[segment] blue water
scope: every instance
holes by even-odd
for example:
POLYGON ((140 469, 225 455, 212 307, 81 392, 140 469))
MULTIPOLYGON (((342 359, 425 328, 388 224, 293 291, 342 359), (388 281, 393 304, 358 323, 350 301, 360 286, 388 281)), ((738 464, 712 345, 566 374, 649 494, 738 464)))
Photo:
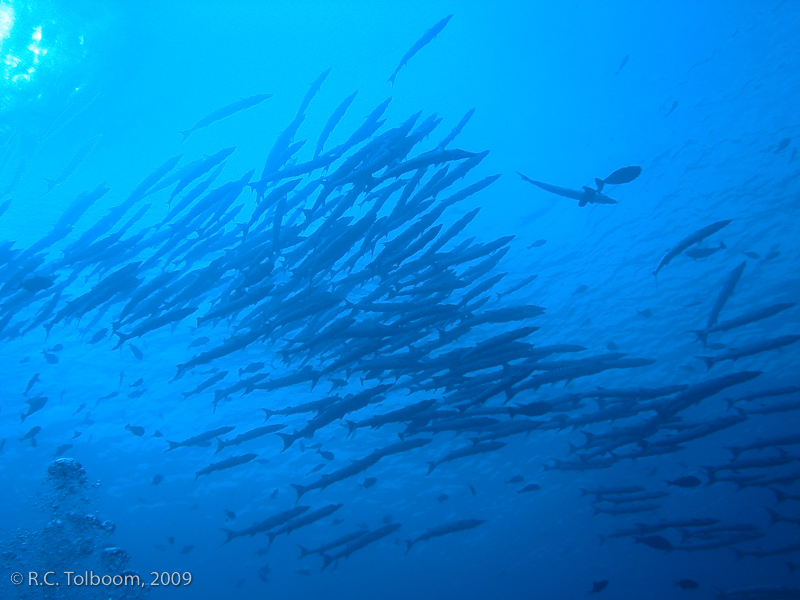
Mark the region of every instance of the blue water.
MULTIPOLYGON (((800 445, 770 440, 798 434, 798 344, 798 307, 708 336, 708 348, 696 340, 733 270, 747 262, 717 319, 721 324, 753 309, 798 301, 798 117, 800 13, 794 3, 480 3, 476 2, 334 3, 81 2, 0 0, 0 207, 0 308, 3 401, 0 407, 0 598, 363 598, 580 598, 592 591, 612 598, 798 598, 800 445), (462 416, 531 423, 532 432, 497 438, 505 447, 427 467, 496 428, 485 421, 467 431, 412 432, 403 439, 431 439, 424 447, 386 456, 352 477, 306 492, 297 504, 314 510, 341 503, 333 514, 270 542, 265 533, 224 538, 297 505, 295 491, 399 441, 411 418, 349 434, 341 415, 286 447, 274 432, 215 453, 217 441, 165 451, 168 445, 227 425, 224 441, 262 425, 284 424, 281 434, 304 429, 317 412, 264 417, 265 413, 337 395, 339 403, 383 383, 385 399, 343 415, 354 423, 429 399, 442 411, 473 400, 479 403, 456 416, 440 413, 417 424, 442 426, 462 416), (236 148, 194 207, 253 168, 252 183, 311 161, 320 132, 339 103, 358 89, 356 97, 324 145, 323 154, 337 151, 380 103, 391 97, 382 126, 322 167, 305 169, 297 186, 248 225, 262 194, 247 187, 189 222, 167 214, 214 169, 206 169, 169 202, 174 186, 144 194, 114 223, 101 220, 169 157, 183 155, 163 179, 225 148, 236 148), (468 110, 475 113, 448 148, 490 154, 423 206, 414 203, 385 231, 401 191, 370 217, 376 195, 396 178, 382 175, 435 148, 468 110), (448 208, 425 228, 430 239, 394 264, 379 253, 453 193, 497 173, 498 181, 448 208), (181 587, 68 587, 63 571, 99 573, 180 573, 181 587), (602 190, 617 203, 585 205, 530 184, 518 176, 579 191, 625 166, 641 166, 640 177, 602 190), (700 397, 676 391, 654 399, 594 398, 603 390, 691 386, 744 371, 753 377, 700 397), (315 79, 331 68, 287 146, 308 139, 265 170, 265 161, 315 79), (298 553, 363 529, 365 538, 392 523, 401 527, 362 549, 344 545, 328 551, 332 563, 298 553), (384 136, 419 110, 418 128, 433 114, 442 121, 408 153, 397 150, 406 135, 384 136), (179 134, 216 110, 258 93, 274 96, 198 129, 183 143, 179 134), (318 379, 244 394, 220 392, 255 374, 262 386, 305 370, 318 379), (674 452, 630 459, 698 427, 726 418, 729 427, 697 435, 674 452), (675 257, 653 277, 666 252, 692 233, 724 219, 732 222, 675 257), (530 318, 469 326, 471 321, 522 305, 546 309, 530 318), (541 348, 559 344, 584 348, 546 356, 512 385, 506 379, 541 348), (425 250, 453 224, 479 206, 479 214, 433 257, 425 250), (405 545, 431 528, 468 519, 485 521, 473 528, 405 545), (387 82, 409 47, 450 13, 452 19, 387 82), (86 477, 60 488, 56 468, 78 461, 86 477), (248 453, 258 456, 244 465, 197 475, 214 462, 248 453), (383 134, 360 164, 367 176, 337 168, 383 134), (534 402, 549 403, 541 415, 510 417, 507 408, 534 402), (553 362, 590 360, 603 368, 571 375, 553 362), (202 354, 253 332, 254 341, 221 356, 202 354), (351 270, 341 267, 374 232, 377 243, 351 270), (28 573, 54 571, 59 587, 29 586, 28 573), (554 380, 506 399, 506 391, 549 373, 554 380), (499 273, 505 276, 465 303, 462 295, 499 273), (157 328, 152 319, 181 308, 196 309, 157 328), (527 336, 476 345, 524 327, 539 327, 527 336), (642 488, 598 497, 581 491, 604 487, 642 488), (498 256, 478 247, 514 235, 498 256), (488 256, 500 257, 475 279, 467 272, 488 256), (731 449, 763 440, 765 448, 743 451, 736 466, 731 449), (110 188, 83 211, 76 197, 110 188), (124 549, 125 564, 110 564, 106 548, 124 549), (708 369, 699 356, 724 356, 735 356, 708 369), (667 485, 680 477, 697 477, 697 487, 667 485), (120 318, 131 298, 139 298, 138 313, 120 318), (368 311, 372 303, 392 302, 391 313, 368 311), (630 368, 604 368, 630 359, 647 359, 630 368), (223 371, 219 380, 197 394, 188 393, 223 371), (592 433, 609 442, 598 452, 590 444, 592 433), (629 514, 607 514, 612 506, 643 509, 629 514), (517 291, 497 297, 534 274, 538 277, 517 291), (783 338, 780 349, 752 345, 783 338), (772 523, 768 508, 790 521, 772 523)), ((429 166, 417 190, 441 174, 442 162, 429 166)), ((449 174, 467 161, 450 159, 449 174)), ((406 249, 416 236, 395 243, 406 249)))

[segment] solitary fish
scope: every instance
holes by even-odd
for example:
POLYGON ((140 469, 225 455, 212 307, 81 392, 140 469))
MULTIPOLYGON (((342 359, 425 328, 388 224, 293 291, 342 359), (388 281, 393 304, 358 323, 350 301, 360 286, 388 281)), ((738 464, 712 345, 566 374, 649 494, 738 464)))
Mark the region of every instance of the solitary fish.
POLYGON ((403 56, 396 68, 387 81, 393 85, 396 77, 399 72, 416 53, 432 41, 445 27, 453 15, 450 14, 435 24, 422 35, 403 56))
POLYGON ((604 179, 595 178, 598 193, 602 191, 605 185, 619 185, 631 182, 638 178, 642 171, 641 166, 628 166, 616 170, 604 179))
POLYGON ((258 94, 231 103, 214 111, 196 123, 192 128, 178 132, 182 137, 181 142, 185 141, 192 133, 213 123, 241 111, 255 106, 273 96, 273 94, 258 94))

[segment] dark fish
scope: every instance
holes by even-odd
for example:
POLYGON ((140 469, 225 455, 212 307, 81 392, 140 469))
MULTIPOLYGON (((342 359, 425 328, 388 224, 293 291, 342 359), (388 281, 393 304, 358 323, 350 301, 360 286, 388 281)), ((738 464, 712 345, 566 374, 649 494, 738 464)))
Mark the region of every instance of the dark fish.
POLYGON ((445 27, 453 15, 451 14, 436 23, 421 36, 403 56, 391 76, 389 77, 388 82, 393 85, 396 77, 399 72, 408 62, 411 58, 425 46, 431 42, 445 27))
POLYGON ((795 306, 795 303, 780 303, 764 307, 760 307, 748 311, 736 317, 719 323, 709 328, 702 330, 691 330, 704 345, 706 345, 709 333, 723 332, 759 321, 768 318, 795 306))
POLYGON ((128 346, 136 359, 141 361, 143 358, 143 354, 141 350, 133 344, 129 342, 128 346))
POLYGON ((277 432, 286 426, 282 424, 275 424, 266 426, 258 427, 238 435, 234 438, 230 440, 217 439, 217 449, 214 454, 217 454, 225 448, 229 446, 237 446, 244 442, 249 441, 268 434, 277 432))
POLYGON ((42 353, 47 363, 51 364, 56 364, 60 361, 57 355, 43 351, 42 353))
POLYGON ((337 124, 339 123, 358 93, 358 89, 346 98, 336 107, 326 123, 323 127, 317 142, 314 153, 314 158, 318 157, 322 151, 325 143, 337 124))
POLYGON ((670 115, 671 114, 675 111, 679 104, 679 100, 675 100, 668 111, 665 115, 665 117, 670 115))
POLYGON ((593 582, 593 587, 589 594, 592 594, 601 592, 607 588, 610 581, 607 580, 597 582, 593 582))
POLYGON ((612 341, 611 341, 606 344, 606 348, 611 351, 616 351, 618 348, 617 344, 612 341))
POLYGON ((732 220, 724 220, 713 223, 694 232, 677 243, 673 248, 669 249, 658 265, 653 274, 655 276, 676 257, 693 245, 714 234, 732 222, 732 220))
POLYGON ((188 347, 189 348, 194 348, 207 344, 210 340, 210 338, 206 336, 202 336, 193 340, 188 347))
POLYGON ((362 536, 350 543, 341 551, 333 556, 325 554, 322 554, 324 562, 323 570, 329 566, 331 562, 335 562, 342 558, 348 558, 354 552, 390 535, 398 530, 402 526, 399 524, 390 524, 382 527, 374 531, 367 532, 362 536))
POLYGON ((35 437, 41 430, 41 426, 35 426, 29 430, 23 437, 19 438, 19 441, 31 440, 31 445, 35 447, 37 445, 35 437))
POLYGON ((234 531, 226 529, 221 529, 226 535, 226 540, 222 543, 224 545, 239 537, 247 536, 252 537, 258 534, 265 533, 268 531, 280 526, 310 509, 310 506, 297 506, 293 508, 279 513, 239 531, 234 531))
POLYGON ((26 400, 26 404, 28 404, 28 412, 20 414, 21 420, 24 424, 25 419, 43 408, 47 402, 48 398, 44 396, 40 396, 26 400))
POLYGON ((751 356, 760 353, 782 348, 800 341, 800 335, 786 335, 746 345, 739 348, 732 348, 716 356, 699 356, 695 357, 705 362, 708 371, 717 363, 727 360, 735 361, 742 357, 751 356))
POLYGON ((132 426, 128 423, 125 427, 125 429, 129 431, 134 435, 138 437, 142 437, 145 433, 145 431, 143 427, 139 426, 132 426))
POLYGON ((683 579, 676 582, 676 586, 677 586, 684 590, 697 589, 699 588, 699 584, 693 580, 687 579, 683 579))
POLYGON ((662 536, 654 535, 653 536, 639 537, 634 538, 635 543, 641 543, 654 549, 661 550, 670 551, 674 548, 671 542, 662 536))
POLYGON ((748 252, 744 252, 744 255, 749 258, 755 260, 757 260, 761 258, 760 254, 757 253, 757 252, 749 251, 748 252))
POLYGON ((449 499, 449 496, 446 494, 441 494, 436 498, 439 503, 442 503, 449 499))
POLYGON ((39 373, 37 372, 30 378, 23 393, 24 396, 27 396, 27 393, 32 389, 33 385, 40 381, 39 377, 39 373))
POLYGON ((268 583, 268 576, 271 572, 270 568, 268 564, 265 564, 258 572, 259 579, 265 583, 268 583))
POLYGON ((746 261, 739 265, 729 274, 720 291, 709 315, 706 328, 708 330, 717 324, 718 318, 728 299, 732 296, 736 286, 743 273, 746 265, 746 261))
POLYGON ((215 122, 228 117, 238 112, 255 106, 267 99, 271 98, 274 94, 258 94, 231 103, 214 111, 196 123, 192 128, 178 132, 182 137, 181 142, 185 141, 192 133, 215 122))
POLYGON ((175 541, 174 537, 170 537, 172 536, 168 537, 167 536, 167 540, 170 546, 172 546, 173 545, 175 541))
POLYGON ((477 495, 475 490, 473 486, 469 483, 467 484, 472 495, 475 496, 477 495))
POLYGON ((224 512, 226 516, 226 522, 231 521, 236 519, 236 517, 235 513, 231 511, 226 509, 224 512))
POLYGON ((298 560, 312 554, 322 554, 327 551, 354 541, 367 533, 365 530, 358 530, 346 535, 324 544, 315 549, 309 550, 298 544, 301 552, 298 560))
POLYGON ((520 475, 513 476, 513 477, 504 483, 509 484, 515 484, 520 483, 524 481, 524 477, 520 475))
POLYGON ((82 434, 82 432, 76 431, 75 430, 71 439, 75 439, 81 436, 82 434))
POLYGON ((416 543, 429 540, 434 537, 440 537, 449 534, 472 529, 484 523, 484 520, 469 519, 451 522, 436 526, 429 529, 415 539, 405 540, 407 548, 406 555, 416 543))
POLYGON ((622 60, 620 65, 616 72, 613 74, 618 75, 619 75, 622 69, 625 67, 629 60, 629 55, 626 55, 622 60))
POLYGON ((377 482, 377 478, 371 477, 365 479, 363 483, 359 485, 360 489, 368 489, 375 485, 377 482))
POLYGON ((526 486, 522 489, 517 492, 519 494, 531 492, 538 491, 542 488, 541 487, 540 485, 533 483, 535 484, 530 484, 526 486))
POLYGON ((715 248, 693 248, 686 250, 685 254, 691 258, 695 260, 705 258, 710 256, 714 254, 719 251, 727 248, 727 247, 722 240, 719 246, 715 248))
POLYGON ((587 285, 583 284, 574 290, 572 294, 573 296, 576 295, 581 294, 585 292, 589 289, 587 285))
POLYGON ((103 328, 96 332, 90 339, 87 343, 90 344, 96 344, 107 336, 108 328, 103 328))
POLYGON ((20 283, 21 287, 33 294, 48 289, 54 285, 54 281, 50 278, 39 276, 34 276, 24 280, 20 283))
POLYGON ((100 141, 102 135, 98 134, 84 143, 64 168, 61 173, 56 179, 44 178, 47 185, 47 190, 45 194, 49 193, 55 187, 67 179, 80 165, 92 151, 100 141))
POLYGON ((187 545, 183 547, 180 553, 181 554, 188 554, 192 551, 193 547, 193 545, 187 545))
POLYGON ((170 451, 180 447, 198 446, 207 447, 211 445, 210 441, 215 438, 229 433, 236 428, 232 426, 227 426, 214 429, 189 438, 180 442, 167 441, 169 447, 166 451, 170 451))
POLYGON ((320 456, 326 460, 330 461, 334 460, 334 454, 331 452, 318 449, 317 452, 320 456))
POLYGON ((154 434, 153 432, 153 437, 159 438, 164 436, 163 435, 159 430, 155 430, 154 434))
POLYGON ((638 178, 642 171, 641 166, 628 166, 616 170, 604 179, 595 178, 596 186, 598 192, 602 192, 605 185, 618 185, 632 182, 633 181, 638 178))
POLYGON ((617 204, 617 201, 603 194, 599 191, 586 186, 580 190, 576 190, 546 183, 532 179, 521 173, 517 172, 523 180, 546 191, 560 196, 578 200, 578 206, 582 207, 588 204, 617 204))
POLYGON ((62 456, 66 451, 74 447, 73 446, 72 444, 67 443, 62 445, 57 448, 54 455, 58 457, 58 456, 62 456))
POLYGON ((129 384, 129 388, 132 387, 137 387, 143 383, 144 382, 143 378, 140 378, 131 384, 129 384))
POLYGON ((791 142, 791 138, 785 138, 779 142, 774 152, 777 153, 782 151, 789 147, 789 146, 791 142))
POLYGON ((308 569, 295 569, 297 570, 293 570, 293 572, 303 576, 310 576, 312 572, 308 569))
POLYGON ((537 239, 528 246, 527 245, 527 249, 531 249, 540 247, 544 246, 547 242, 547 240, 545 239, 537 239))
POLYGON ((245 464, 257 458, 257 454, 246 454, 231 457, 211 464, 196 472, 195 480, 202 475, 207 475, 213 472, 228 469, 245 464))
POLYGON ((320 463, 311 469, 307 474, 308 475, 318 472, 324 468, 325 468, 326 464, 324 463, 320 463))
POLYGON ((260 557, 262 557, 269 553, 269 548, 259 548, 253 553, 256 555, 260 557))
POLYGON ((702 484, 701 480, 696 477, 692 476, 685 476, 674 480, 667 480, 666 483, 671 486, 675 486, 688 489, 697 487, 702 484))
POLYGON ((649 318, 652 317, 652 313, 653 314, 651 309, 646 309, 642 311, 637 310, 637 314, 645 318, 649 318))
POLYGON ((163 482, 164 478, 162 475, 158 474, 153 477, 152 481, 152 485, 156 486, 163 482))

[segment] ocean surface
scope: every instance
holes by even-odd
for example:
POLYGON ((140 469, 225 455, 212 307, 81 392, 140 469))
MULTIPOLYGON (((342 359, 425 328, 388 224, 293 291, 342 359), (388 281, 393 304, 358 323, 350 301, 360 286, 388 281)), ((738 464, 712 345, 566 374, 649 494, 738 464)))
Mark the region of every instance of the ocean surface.
POLYGON ((0 599, 253 598, 331 599, 716 598, 739 600, 800 598, 800 278, 800 117, 800 6, 794 2, 249 2, 0 0, 0 599))

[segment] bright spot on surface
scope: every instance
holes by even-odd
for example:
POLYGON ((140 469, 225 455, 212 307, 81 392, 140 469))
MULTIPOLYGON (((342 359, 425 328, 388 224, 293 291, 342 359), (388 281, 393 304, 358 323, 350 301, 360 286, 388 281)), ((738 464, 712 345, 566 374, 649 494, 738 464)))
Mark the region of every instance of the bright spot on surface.
MULTIPOLYGON (((21 53, 21 57, 10 52, 6 54, 3 60, 5 67, 4 78, 12 82, 25 81, 30 81, 32 76, 40 62, 40 58, 47 54, 47 50, 41 44, 43 38, 41 25, 33 29, 31 36, 31 42, 26 48, 31 54, 21 53)), ((13 24, 13 9, 6 4, 0 2, 0 45, 7 36, 13 24), (2 34, 4 14, 10 14, 10 25, 4 39, 2 34)))
POLYGON ((4 2, 0 2, 0 50, 2 48, 4 40, 8 38, 13 27, 14 21, 14 11, 12 7, 4 2))

